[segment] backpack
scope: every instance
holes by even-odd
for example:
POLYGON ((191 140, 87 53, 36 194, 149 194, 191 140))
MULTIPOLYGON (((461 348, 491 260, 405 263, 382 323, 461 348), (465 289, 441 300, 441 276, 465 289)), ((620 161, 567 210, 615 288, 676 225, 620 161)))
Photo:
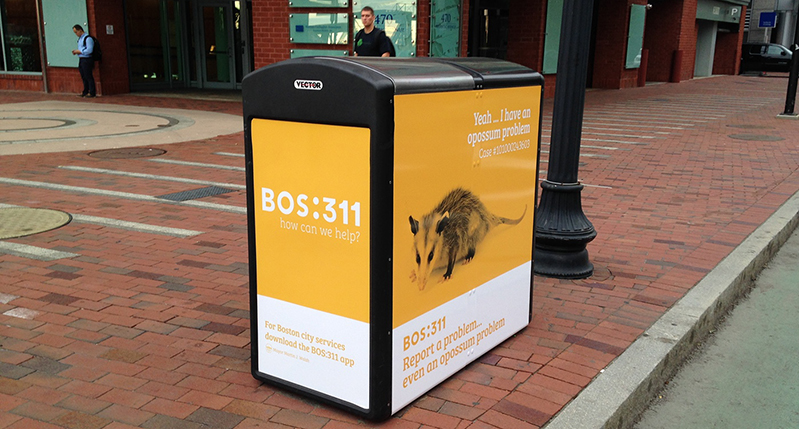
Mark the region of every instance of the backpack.
MULTIPOLYGON (((90 35, 87 35, 87 38, 91 38, 93 40, 94 44, 93 51, 92 50, 91 56, 94 61, 101 62, 103 54, 98 39, 90 35)), ((86 45, 86 39, 84 39, 84 48, 86 45)))
MULTIPOLYGON (((388 41, 389 49, 389 57, 396 57, 396 51, 391 38, 386 35, 384 30, 377 28, 375 29, 380 32, 378 34, 378 40, 381 32, 388 41)), ((358 41, 362 38, 365 30, 362 29, 358 31, 355 37, 354 46, 357 46, 358 41)))

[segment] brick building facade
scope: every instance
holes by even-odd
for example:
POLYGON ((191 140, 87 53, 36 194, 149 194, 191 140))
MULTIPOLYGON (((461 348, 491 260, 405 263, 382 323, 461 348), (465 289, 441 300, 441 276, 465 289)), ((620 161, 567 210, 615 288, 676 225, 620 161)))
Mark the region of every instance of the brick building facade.
MULTIPOLYGON (((41 60, 16 66, 8 59, 17 55, 10 41, 4 45, 4 61, 0 63, 0 89, 79 93, 81 88, 76 59, 71 66, 67 57, 58 64, 51 64, 51 56, 63 52, 74 39, 69 21, 64 21, 56 34, 42 30, 60 11, 86 8, 85 23, 90 34, 97 36, 103 47, 104 61, 94 68, 99 94, 186 87, 238 89, 242 77, 252 70, 295 56, 299 52, 351 54, 351 42, 329 45, 292 40, 293 25, 290 16, 299 14, 348 15, 346 33, 355 34, 358 9, 369 2, 330 3, 332 7, 301 7, 284 0, 36 0, 35 19, 18 18, 33 11, 20 5, 31 0, 6 0, 3 29, 16 28, 14 20, 28 22, 30 38, 37 38, 41 60)), ((616 89, 637 87, 645 81, 680 81, 690 79, 708 69, 714 74, 737 74, 743 33, 744 0, 595 0, 590 56, 588 87, 616 89), (645 12, 640 53, 634 50, 635 7, 645 12)), ((459 34, 449 40, 458 56, 495 56, 542 71, 546 78, 546 96, 554 94, 556 57, 559 35, 558 9, 564 0, 452 0, 459 4, 459 34)), ((413 47, 408 56, 429 57, 434 36, 432 1, 413 2, 413 47)), ((35 48, 33 42, 20 50, 35 48)))

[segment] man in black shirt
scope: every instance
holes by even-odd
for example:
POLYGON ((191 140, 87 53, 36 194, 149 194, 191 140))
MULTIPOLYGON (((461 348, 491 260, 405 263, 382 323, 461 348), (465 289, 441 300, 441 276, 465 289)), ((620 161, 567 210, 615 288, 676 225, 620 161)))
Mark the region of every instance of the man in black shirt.
POLYGON ((374 11, 371 7, 367 6, 361 10, 361 18, 364 28, 356 34, 354 46, 354 56, 373 56, 390 57, 390 50, 388 37, 383 30, 377 29, 374 25, 375 15, 374 11))

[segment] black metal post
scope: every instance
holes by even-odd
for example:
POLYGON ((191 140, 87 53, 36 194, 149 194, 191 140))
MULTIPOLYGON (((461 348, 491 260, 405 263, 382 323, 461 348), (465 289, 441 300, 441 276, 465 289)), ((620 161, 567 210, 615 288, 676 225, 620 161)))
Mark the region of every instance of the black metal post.
POLYGON ((799 21, 795 20, 795 34, 793 43, 791 47, 792 55, 791 67, 786 98, 785 109, 782 115, 795 116, 794 110, 797 91, 797 80, 799 80, 799 58, 797 58, 799 53, 799 21))
POLYGON ((551 138, 547 178, 542 184, 542 192, 536 220, 536 238, 534 258, 534 271, 542 275, 560 278, 587 278, 593 273, 593 266, 589 260, 586 245, 597 236, 594 227, 584 214, 581 205, 581 191, 584 187, 578 181, 579 158, 591 29, 594 0, 564 0, 551 138))

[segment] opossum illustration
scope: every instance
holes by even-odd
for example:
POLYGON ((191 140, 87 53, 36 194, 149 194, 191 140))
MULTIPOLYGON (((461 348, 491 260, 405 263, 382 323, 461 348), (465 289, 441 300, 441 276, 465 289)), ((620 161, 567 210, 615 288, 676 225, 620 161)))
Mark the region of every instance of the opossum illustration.
POLYGON ((497 216, 489 212, 479 198, 471 192, 459 187, 449 192, 433 211, 425 215, 419 221, 409 216, 411 231, 414 235, 413 250, 417 267, 410 274, 411 281, 417 282, 420 291, 424 289, 434 268, 446 261, 446 270, 441 281, 451 278, 455 262, 462 257, 465 265, 473 259, 477 244, 481 242, 491 228, 500 224, 516 225, 525 217, 527 206, 519 219, 510 219, 497 216))

